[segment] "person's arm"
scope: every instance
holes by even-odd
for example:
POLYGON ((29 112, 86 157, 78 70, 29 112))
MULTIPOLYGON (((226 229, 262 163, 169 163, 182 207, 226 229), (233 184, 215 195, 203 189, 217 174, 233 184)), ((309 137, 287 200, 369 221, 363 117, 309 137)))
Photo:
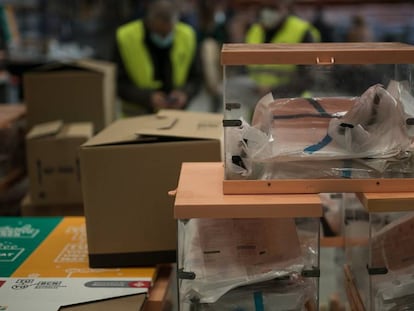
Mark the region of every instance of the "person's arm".
POLYGON ((193 61, 190 68, 189 73, 187 80, 187 82, 183 88, 182 87, 182 91, 187 95, 187 104, 197 94, 200 89, 202 76, 201 78, 201 67, 200 60, 199 49, 197 48, 193 61))
POLYGON ((116 45, 114 60, 117 66, 117 89, 118 95, 121 99, 131 103, 135 103, 149 107, 152 107, 151 102, 151 98, 153 90, 149 89, 145 89, 137 87, 131 80, 127 72, 121 57, 118 47, 116 45))
POLYGON ((312 43, 316 41, 314 38, 313 34, 312 34, 311 30, 308 30, 305 34, 302 40, 302 43, 312 43))
POLYGON ((171 104, 170 108, 179 109, 185 109, 200 89, 202 76, 201 75, 201 67, 199 53, 198 48, 197 50, 190 68, 189 71, 187 81, 184 86, 178 89, 173 90, 170 95, 176 99, 176 102, 171 104))

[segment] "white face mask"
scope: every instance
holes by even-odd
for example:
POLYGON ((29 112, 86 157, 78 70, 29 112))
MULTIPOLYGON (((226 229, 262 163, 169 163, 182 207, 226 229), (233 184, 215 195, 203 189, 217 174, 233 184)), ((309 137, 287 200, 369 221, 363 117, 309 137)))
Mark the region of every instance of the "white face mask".
POLYGON ((269 8, 265 8, 261 10, 260 15, 260 21, 262 25, 266 28, 272 28, 282 21, 283 17, 284 17, 282 13, 276 10, 269 8))
POLYGON ((150 33, 150 38, 153 43, 157 46, 161 48, 164 48, 169 46, 172 44, 174 37, 174 33, 172 32, 170 32, 167 36, 163 37, 156 33, 150 33))

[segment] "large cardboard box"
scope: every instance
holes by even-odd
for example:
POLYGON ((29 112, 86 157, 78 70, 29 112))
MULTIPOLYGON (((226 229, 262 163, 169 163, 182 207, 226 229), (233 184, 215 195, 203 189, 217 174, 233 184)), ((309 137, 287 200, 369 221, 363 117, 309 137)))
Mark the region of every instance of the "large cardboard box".
POLYGON ((33 126, 39 123, 60 119, 66 122, 92 122, 94 125, 94 130, 99 131, 115 120, 116 78, 116 65, 110 62, 93 60, 79 60, 69 63, 58 63, 39 67, 25 74, 23 83, 24 91, 24 100, 27 105, 27 120, 29 129, 33 126))
POLYGON ((198 162, 221 161, 222 115, 216 114, 179 111, 160 111, 159 114, 118 120, 83 145, 80 152, 82 180, 89 252, 89 262, 92 267, 150 265, 166 262, 175 262, 177 237, 175 220, 173 218, 173 198, 168 196, 168 191, 176 188, 182 162, 198 162))
POLYGON ((27 164, 29 180, 29 192, 33 203, 37 205, 66 204, 77 204, 82 203, 81 184, 78 152, 80 145, 87 141, 93 134, 93 127, 90 122, 86 122, 65 124, 61 121, 54 121, 37 125, 27 134, 26 139, 27 164))

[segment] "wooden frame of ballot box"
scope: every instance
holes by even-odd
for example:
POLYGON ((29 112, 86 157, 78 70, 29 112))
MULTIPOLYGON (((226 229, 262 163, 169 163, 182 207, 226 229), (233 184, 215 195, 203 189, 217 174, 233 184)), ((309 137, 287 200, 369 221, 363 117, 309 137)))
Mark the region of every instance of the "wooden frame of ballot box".
MULTIPOLYGON (((343 65, 388 64, 414 64, 414 46, 408 44, 387 42, 375 43, 367 43, 314 43, 292 44, 224 44, 221 53, 221 63, 224 67, 232 66, 278 64, 310 65, 321 66, 343 65)), ((414 178, 359 178, 351 179, 347 178, 301 179, 242 180, 229 179, 225 177, 223 183, 223 193, 230 194, 311 193, 331 192, 410 192, 414 187, 414 178)), ((237 120, 226 119, 223 123, 233 127, 237 120)), ((227 106, 225 102, 226 110, 239 109, 237 105, 227 106)))
MULTIPOLYGON (((360 192, 355 194, 368 214, 375 213, 390 213, 409 212, 414 216, 414 192, 384 193, 366 193, 360 192)), ((344 264, 345 286, 346 292, 351 309, 357 311, 376 310, 372 300, 372 285, 369 286, 368 298, 370 302, 371 307, 366 306, 361 296, 360 290, 357 285, 356 278, 349 263, 344 264)), ((370 248, 369 252, 371 252, 372 244, 369 237, 356 239, 345 236, 345 245, 366 245, 370 248)), ((370 278, 369 282, 374 282, 371 277, 376 276, 377 272, 371 273, 368 272, 370 263, 367 261, 367 272, 366 277, 370 278)), ((385 266, 386 267, 373 267, 381 274, 387 273, 389 267, 385 266)), ((398 239, 397 236, 394 240, 396 248, 401 247, 400 244, 402 237, 401 235, 398 239)), ((408 233, 400 229, 400 234, 408 233)), ((394 230, 394 234, 398 230, 394 230)), ((390 241, 388 238, 388 244, 390 241)))
MULTIPOLYGON (((229 195, 223 194, 222 185, 224 165, 221 163, 210 162, 212 163, 183 163, 182 166, 177 189, 170 194, 175 195, 174 214, 175 219, 185 222, 188 220, 197 218, 210 219, 236 219, 266 218, 270 219, 309 218, 314 218, 318 223, 323 211, 320 197, 316 194, 289 194, 285 195, 277 194, 265 195, 261 194, 249 195, 229 195)), ((302 270, 302 276, 316 277, 317 293, 317 300, 319 300, 319 251, 318 249, 317 260, 317 275, 305 275, 302 270)), ((183 279, 179 273, 188 274, 193 272, 180 271, 180 232, 179 234, 177 266, 178 270, 178 280, 183 279)), ((315 232, 319 249, 320 230, 318 225, 318 231, 315 232)), ((310 311, 316 308, 307 306, 310 311)), ((178 292, 180 297, 180 285, 178 285, 178 292)), ((284 236, 283 239, 289 239, 289 236, 284 236)), ((221 266, 227 266, 223 262, 221 266)), ((218 237, 208 237, 213 239, 218 237)), ((180 301, 180 311, 182 306, 180 301)))

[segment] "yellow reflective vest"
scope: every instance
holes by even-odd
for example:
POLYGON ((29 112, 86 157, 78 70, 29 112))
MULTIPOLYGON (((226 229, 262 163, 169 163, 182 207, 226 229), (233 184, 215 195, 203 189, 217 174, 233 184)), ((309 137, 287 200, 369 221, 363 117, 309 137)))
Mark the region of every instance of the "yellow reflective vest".
MULTIPOLYGON (((253 65, 249 66, 249 72, 252 79, 255 80, 258 85, 268 87, 274 87, 289 83, 291 79, 291 77, 295 70, 295 65, 288 64, 284 65, 285 64, 272 65, 253 65)), ((301 43, 306 33, 310 31, 314 41, 316 42, 320 41, 320 35, 317 29, 307 22, 295 16, 289 16, 284 23, 279 31, 275 34, 270 43, 301 43)), ((245 42, 256 44, 265 42, 265 31, 261 25, 257 24, 253 24, 247 32, 245 42)))
MULTIPOLYGON (((126 24, 118 28, 116 36, 120 54, 126 70, 129 76, 136 85, 141 88, 158 89, 162 87, 162 82, 154 79, 154 70, 150 55, 144 41, 145 39, 145 28, 142 20, 137 20, 126 24)), ((174 87, 181 87, 186 83, 190 69, 192 63, 195 55, 196 45, 196 38, 194 30, 188 25, 179 22, 175 25, 174 32, 174 39, 170 54, 173 75, 172 79, 174 87)))

